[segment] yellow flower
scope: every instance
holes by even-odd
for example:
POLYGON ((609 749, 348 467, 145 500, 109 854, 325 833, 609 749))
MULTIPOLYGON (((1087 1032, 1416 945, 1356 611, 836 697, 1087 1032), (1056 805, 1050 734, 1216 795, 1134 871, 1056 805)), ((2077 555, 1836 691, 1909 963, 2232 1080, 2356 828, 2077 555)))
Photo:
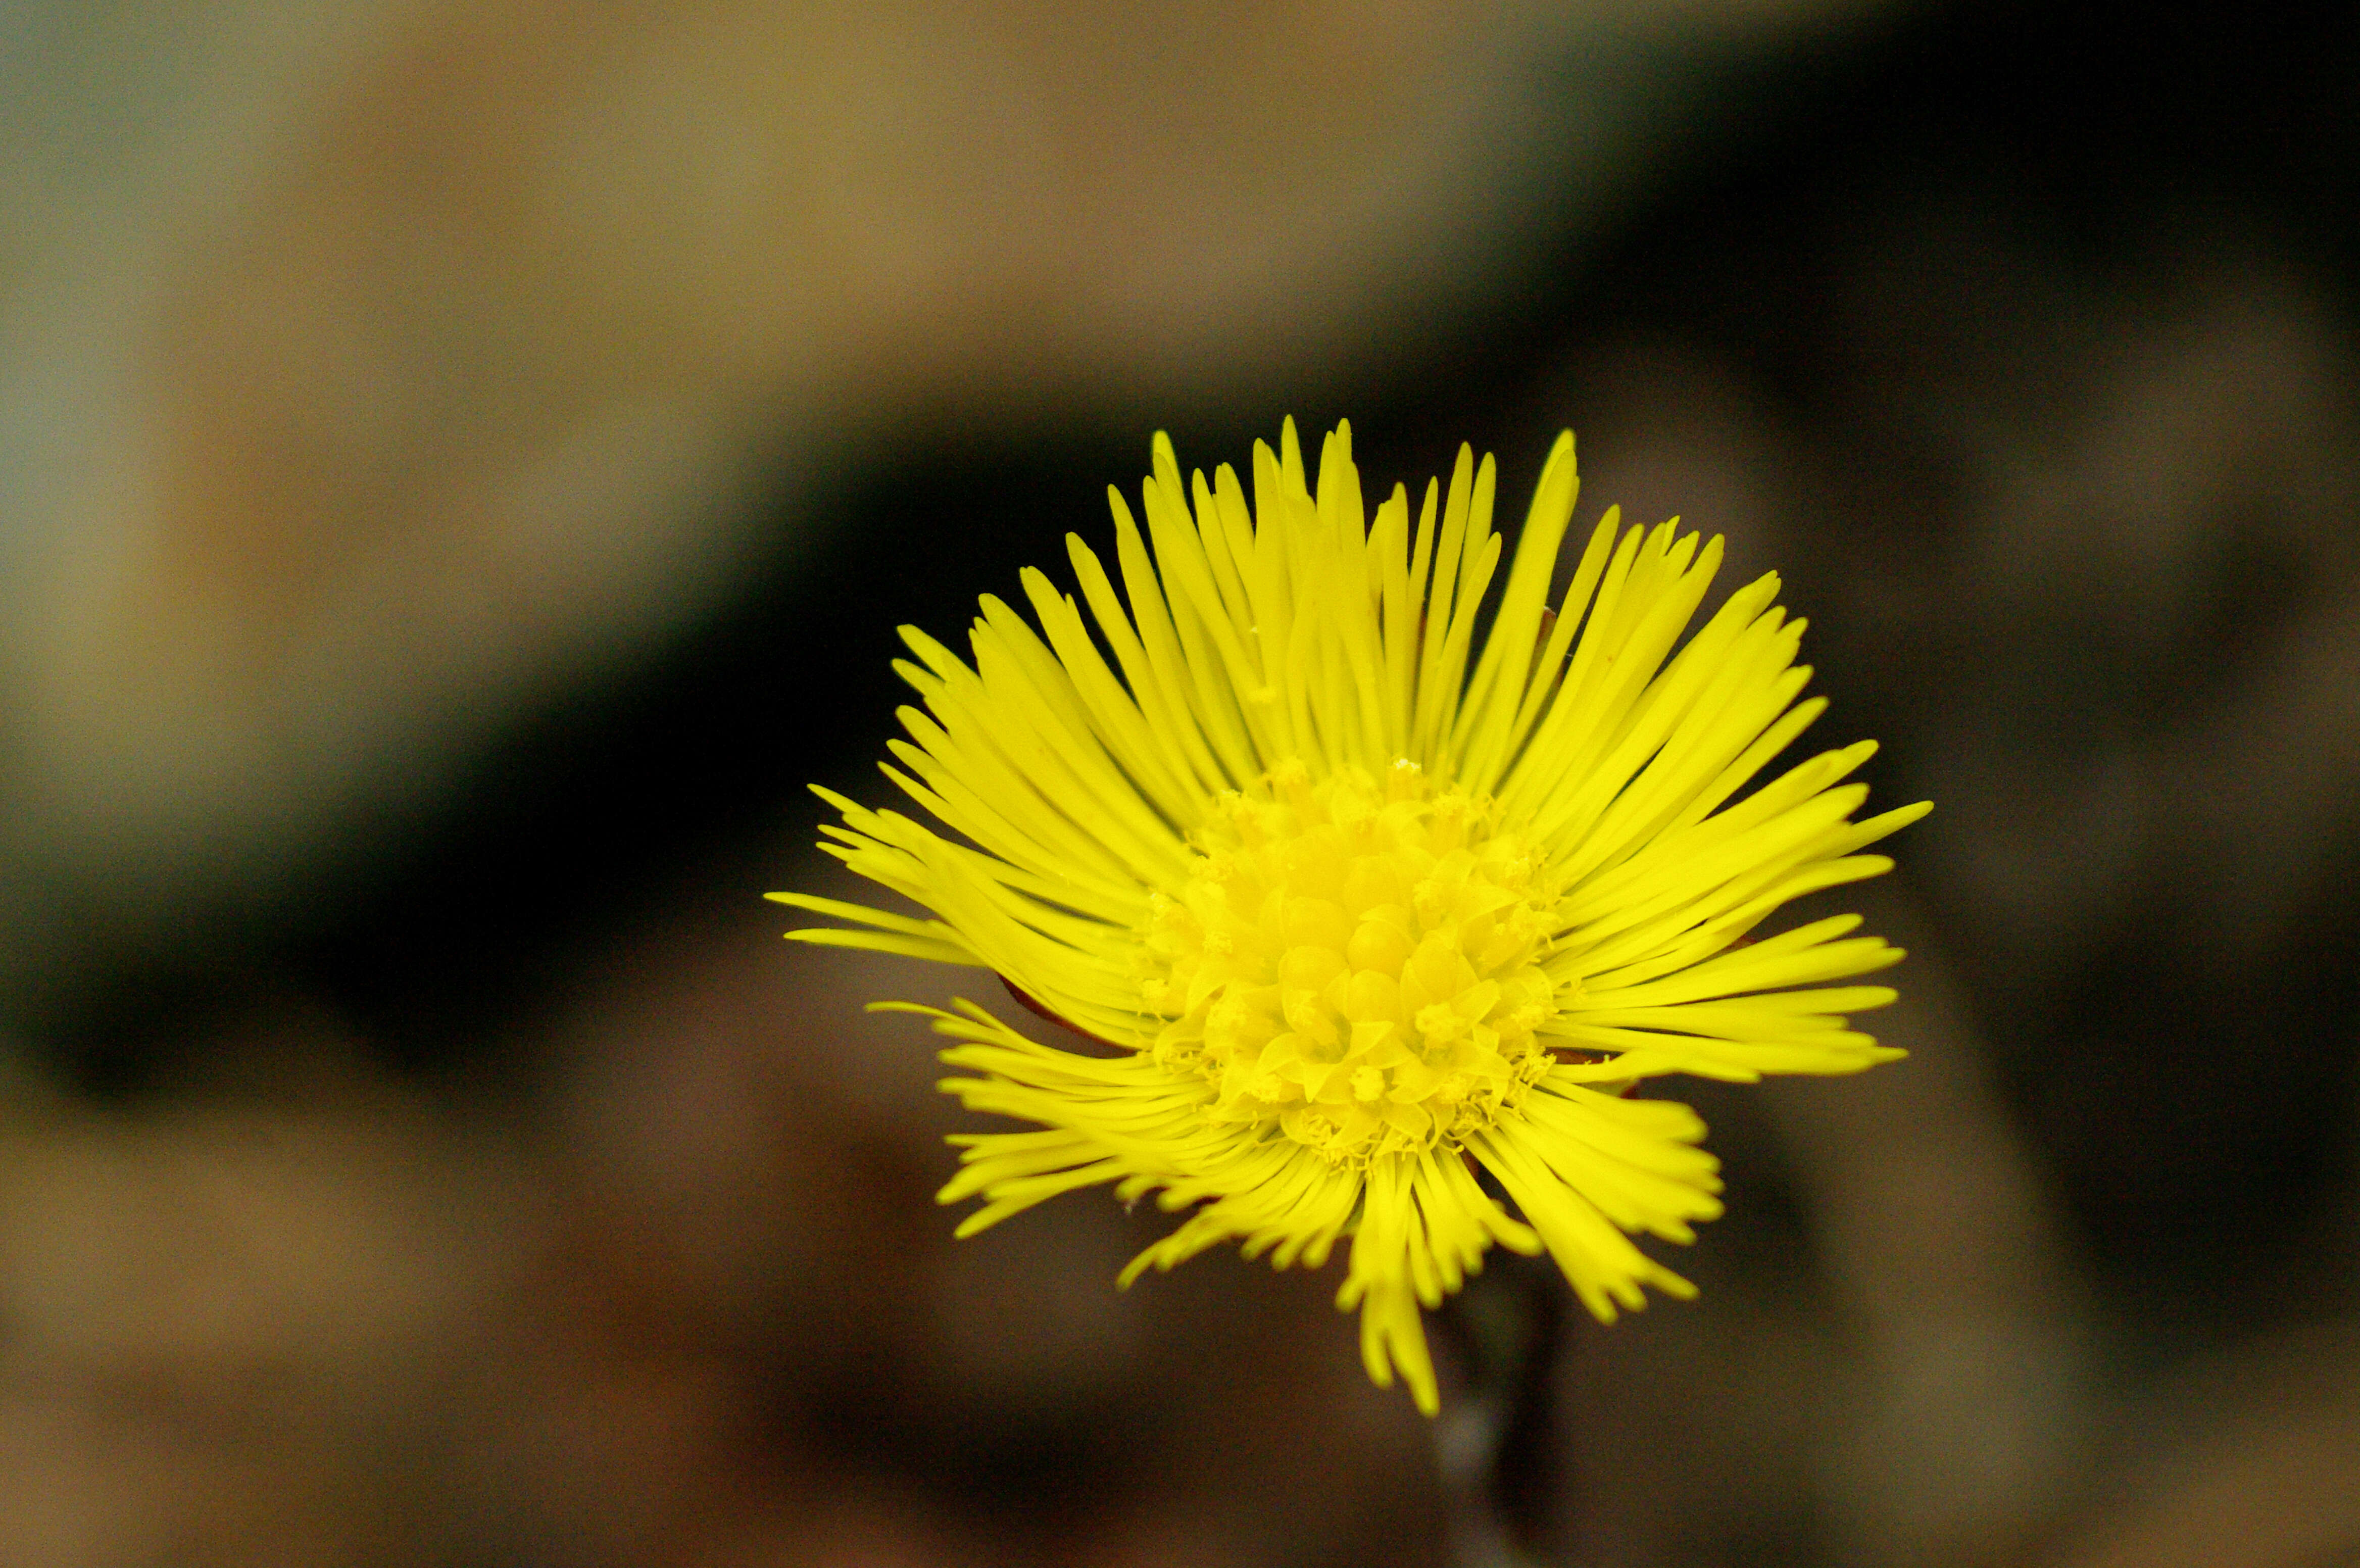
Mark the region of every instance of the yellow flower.
POLYGON ((1582 554, 1559 614, 1545 603, 1578 492, 1571 433, 1555 444, 1481 649, 1474 638, 1502 544, 1491 527, 1495 467, 1462 448, 1446 496, 1429 483, 1415 523, 1400 486, 1367 522, 1347 424, 1326 441, 1314 494, 1289 421, 1277 453, 1256 444, 1252 504, 1229 467, 1185 488, 1169 440, 1156 438, 1142 528, 1111 488, 1120 587, 1076 536, 1068 550, 1087 612, 1035 569, 1022 578, 1040 630, 989 596, 972 631, 973 666, 913 628, 900 672, 923 697, 883 772, 946 830, 819 791, 844 817, 824 848, 934 915, 924 919, 791 893, 777 900, 854 925, 793 931, 795 938, 991 969, 1029 1005, 1109 1048, 1095 1055, 1034 1043, 978 1005, 876 1004, 930 1015, 966 1107, 1039 1124, 1043 1130, 959 1135, 964 1166, 940 1200, 984 1199, 957 1230, 967 1236, 1059 1192, 1101 1183, 1192 1215, 1131 1263, 1122 1283, 1232 1238, 1283 1267, 1349 1247, 1338 1307, 1361 1310, 1363 1358, 1381 1386, 1399 1371, 1428 1415, 1437 1398, 1419 1313, 1459 1288, 1492 1245, 1553 1256, 1595 1316, 1644 1305, 1643 1285, 1693 1295, 1625 1233, 1684 1242, 1721 1207, 1701 1121, 1685 1105, 1622 1097, 1637 1079, 1677 1071, 1749 1082, 1765 1072, 1847 1073, 1903 1055, 1848 1028, 1845 1014, 1892 1002, 1885 987, 1822 984, 1885 968, 1903 955, 1840 916, 1748 943, 1746 935, 1788 899, 1888 871, 1890 861, 1857 851, 1925 814, 1924 804, 1852 823, 1866 788, 1844 783, 1874 744, 1825 752, 1746 791, 1819 714, 1773 575, 1743 588, 1682 645, 1722 552, 1668 523, 1622 532, 1610 509, 1582 554))

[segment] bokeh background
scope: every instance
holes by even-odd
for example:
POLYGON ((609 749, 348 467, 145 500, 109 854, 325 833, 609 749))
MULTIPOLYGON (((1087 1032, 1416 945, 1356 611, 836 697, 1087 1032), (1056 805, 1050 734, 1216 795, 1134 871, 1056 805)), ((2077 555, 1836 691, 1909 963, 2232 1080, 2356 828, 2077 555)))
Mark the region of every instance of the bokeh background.
POLYGON ((1879 1032, 1914 1056, 1861 1079, 1694 1091, 1729 1168, 1732 1212, 1677 1261, 1704 1296, 1561 1338, 1527 1377, 1498 1485, 1530 1558, 1564 1564, 2306 1568, 2360 1562, 2360 14, 2346 7, 1839 0, 924 2, 921 0, 14 0, 0 32, 0 1565, 1427 1564, 1478 1558, 1426 1424, 1363 1378, 1332 1284, 1211 1255, 1119 1295, 1111 1275, 1166 1220, 1085 1195, 956 1245, 930 1195, 951 1167, 927 1036, 858 1004, 955 982, 782 943, 767 888, 830 886, 807 780, 876 797, 900 622, 948 634, 1144 471, 1149 432, 1170 429, 1186 463, 1242 462, 1252 438, 1349 417, 1371 483, 1422 482, 1465 440, 1499 455, 1513 519, 1557 428, 1579 432, 1584 501, 1726 533, 1733 583, 1777 565, 1834 707, 1820 738, 1880 737, 1879 798, 1939 800, 1865 906, 1913 955, 1879 1032))

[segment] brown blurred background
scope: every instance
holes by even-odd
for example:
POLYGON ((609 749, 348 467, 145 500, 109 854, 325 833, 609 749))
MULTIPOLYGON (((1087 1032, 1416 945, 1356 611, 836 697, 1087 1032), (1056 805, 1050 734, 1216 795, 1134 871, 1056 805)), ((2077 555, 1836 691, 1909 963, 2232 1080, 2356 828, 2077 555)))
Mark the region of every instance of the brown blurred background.
POLYGON ((956 980, 787 946, 763 889, 825 884, 809 779, 878 796, 899 622, 948 634, 1142 473, 1153 429, 1208 466, 1276 428, 1350 418, 1371 482, 1422 481, 1463 438, 1499 454, 1513 514, 1558 427, 1580 434, 1585 500, 1727 533, 1734 583, 1776 565, 1835 706, 1815 742, 1881 737, 1880 798, 1939 800, 1867 906, 1914 954, 1879 1032, 1914 1056, 1859 1080, 1692 1089, 1730 1169, 1731 1212, 1677 1261, 1704 1296, 1566 1338, 1527 1380, 1498 1486, 1529 1557, 1564 1564, 2315 1568, 2360 1561, 2360 20, 2347 9, 1861 0, 1343 5, 341 0, 16 4, 0 8, 0 1568, 242 1564, 1419 1564, 1477 1561, 1426 1424, 1363 1378, 1333 1284, 1214 1255, 1116 1294, 1120 1262, 1167 1221, 1086 1194, 954 1245, 929 1038, 858 1010, 874 994, 946 996, 956 980))

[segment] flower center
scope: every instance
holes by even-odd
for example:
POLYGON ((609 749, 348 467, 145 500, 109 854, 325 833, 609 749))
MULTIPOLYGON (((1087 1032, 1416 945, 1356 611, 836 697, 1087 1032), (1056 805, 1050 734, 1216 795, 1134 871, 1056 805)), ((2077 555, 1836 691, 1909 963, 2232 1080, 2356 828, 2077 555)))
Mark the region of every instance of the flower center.
POLYGON ((1553 986, 1536 964, 1551 935, 1557 895, 1533 841, 1497 826, 1494 802, 1428 781, 1415 764, 1397 761, 1382 781, 1355 767, 1315 784, 1301 762, 1282 763, 1253 795, 1226 792, 1197 839, 1202 857, 1178 894, 1155 895, 1145 941, 1144 1004, 1168 1019, 1152 1048, 1167 1067, 1201 1071, 1214 1091, 1213 1121, 1251 1124, 1315 1148, 1340 1164, 1459 1143, 1511 1109, 1552 1059, 1535 1032, 1554 1014, 1553 986))

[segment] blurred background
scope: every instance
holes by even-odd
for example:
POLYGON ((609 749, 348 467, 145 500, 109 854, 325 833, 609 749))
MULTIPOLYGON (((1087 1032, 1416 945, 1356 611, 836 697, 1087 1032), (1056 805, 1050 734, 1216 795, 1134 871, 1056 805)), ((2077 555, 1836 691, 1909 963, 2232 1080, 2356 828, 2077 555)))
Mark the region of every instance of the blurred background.
POLYGON ((1677 1260, 1704 1295, 1563 1337, 1525 1376, 1500 1505, 1533 1560, 1588 1567, 2360 1563, 2360 388, 2359 13, 2344 7, 1845 0, 925 5, 922 0, 13 0, 0 33, 0 1565, 1442 1564, 1459 1527, 1426 1423, 1364 1379, 1333 1283, 1211 1255, 1119 1295, 1110 1277, 1167 1219, 1085 1194, 954 1246, 931 1038, 861 1001, 946 995, 958 980, 785 944, 767 888, 834 886, 807 780, 880 799, 900 622, 948 637, 1142 474, 1153 429, 1209 468, 1277 429, 1349 419, 1372 489, 1444 470, 1461 439, 1498 454, 1512 522, 1558 428, 1579 433, 1584 501, 1727 534, 1730 587, 1775 565, 1834 707, 1814 742, 1879 737, 1878 798, 1939 802, 1864 907, 1913 956, 1877 1031, 1912 1058, 1853 1080, 1691 1087, 1729 1168, 1731 1212, 1677 1260))

